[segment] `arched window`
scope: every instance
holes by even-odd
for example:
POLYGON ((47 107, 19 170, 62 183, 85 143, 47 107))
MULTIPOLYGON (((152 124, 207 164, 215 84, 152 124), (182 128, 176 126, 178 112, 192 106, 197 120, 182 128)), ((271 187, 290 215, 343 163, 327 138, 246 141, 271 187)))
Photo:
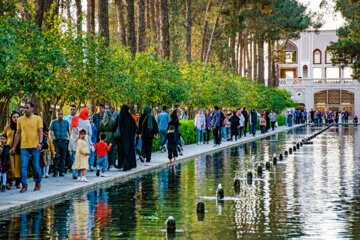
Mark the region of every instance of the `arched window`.
POLYGON ((306 78, 304 79, 308 78, 308 69, 307 65, 304 65, 303 68, 303 78, 306 78))
POLYGON ((283 45, 284 49, 285 57, 283 61, 288 64, 293 64, 297 63, 297 46, 293 43, 291 41, 287 41, 285 45, 283 45))
POLYGON ((325 53, 325 63, 328 64, 332 64, 332 61, 331 60, 333 56, 333 51, 328 49, 327 49, 325 53))
POLYGON ((317 50, 314 50, 313 55, 313 64, 321 64, 321 51, 319 49, 315 49, 317 50))

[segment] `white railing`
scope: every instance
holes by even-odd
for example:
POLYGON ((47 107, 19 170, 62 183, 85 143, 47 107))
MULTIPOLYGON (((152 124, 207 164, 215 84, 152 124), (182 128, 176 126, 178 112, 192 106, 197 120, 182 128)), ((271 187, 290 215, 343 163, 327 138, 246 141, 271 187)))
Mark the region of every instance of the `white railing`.
POLYGON ((295 78, 293 79, 279 79, 279 86, 310 86, 329 85, 356 85, 360 84, 359 81, 355 80, 351 78, 347 78, 327 79, 309 79, 295 78))

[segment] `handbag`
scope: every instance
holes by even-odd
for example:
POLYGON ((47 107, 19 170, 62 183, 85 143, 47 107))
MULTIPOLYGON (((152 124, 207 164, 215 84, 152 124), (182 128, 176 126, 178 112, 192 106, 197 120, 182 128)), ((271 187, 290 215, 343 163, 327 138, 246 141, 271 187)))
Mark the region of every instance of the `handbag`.
MULTIPOLYGON (((21 154, 21 150, 20 145, 21 147, 21 141, 19 141, 15 149, 15 153, 17 154, 21 154)), ((13 137, 13 145, 15 141, 16 132, 15 130, 13 137)))

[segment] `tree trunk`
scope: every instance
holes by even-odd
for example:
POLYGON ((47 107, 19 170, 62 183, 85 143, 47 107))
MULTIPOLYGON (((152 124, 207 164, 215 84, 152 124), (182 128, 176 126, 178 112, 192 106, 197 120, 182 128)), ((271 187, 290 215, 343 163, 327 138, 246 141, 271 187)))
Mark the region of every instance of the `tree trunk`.
POLYGON ((134 0, 127 0, 127 9, 128 31, 127 35, 128 39, 127 41, 130 48, 131 53, 132 51, 133 56, 135 56, 136 50, 136 34, 135 27, 134 8, 134 0))
POLYGON ((258 51, 257 46, 257 40, 254 40, 253 43, 253 70, 254 68, 253 73, 254 79, 252 80, 257 81, 258 77, 258 56, 257 49, 258 51))
POLYGON ((122 2, 122 0, 115 0, 116 9, 117 13, 118 31, 120 35, 120 40, 123 46, 126 46, 126 34, 124 18, 122 2))
POLYGON ((109 46, 110 39, 109 34, 109 23, 108 4, 108 0, 98 0, 98 10, 99 26, 99 30, 100 36, 104 38, 104 44, 105 46, 109 46))
POLYGON ((168 9, 168 5, 167 0, 160 0, 160 40, 161 50, 160 52, 162 57, 165 58, 169 59, 170 55, 170 43, 169 28, 168 9))
POLYGON ((5 102, 0 102, 0 130, 1 132, 8 123, 9 119, 9 103, 11 99, 12 98, 9 98, 4 101, 5 102))
POLYGON ((188 63, 191 63, 191 40, 192 34, 191 30, 192 26, 191 7, 191 0, 186 0, 186 59, 188 63))
POLYGON ((42 26, 43 17, 45 10, 45 1, 47 0, 37 0, 36 2, 36 6, 35 21, 35 25, 39 28, 43 27, 42 26))
POLYGON ((272 74, 272 51, 271 46, 272 48, 271 40, 269 40, 267 44, 268 46, 268 78, 267 85, 271 87, 274 87, 274 84, 272 74))
POLYGON ((272 66, 272 73, 273 85, 274 87, 279 86, 278 74, 276 60, 275 62, 274 52, 276 47, 275 45, 275 41, 272 41, 271 45, 272 45, 273 54, 271 68, 272 66))
MULTIPOLYGON (((208 63, 209 61, 212 45, 214 38, 216 29, 219 21, 220 15, 218 15, 215 22, 213 27, 211 36, 209 41, 209 45, 207 51, 205 59, 205 62, 208 63)), ((222 0, 220 5, 220 9, 222 9, 224 2, 224 0, 222 0)))
POLYGON ((70 20, 70 23, 72 18, 71 15, 71 0, 66 0, 66 4, 67 18, 69 22, 70 20))
POLYGON ((82 28, 82 9, 81 0, 75 0, 76 6, 77 23, 77 33, 79 37, 80 32, 81 34, 82 28))
POLYGON ((155 5, 154 1, 156 0, 149 0, 149 11, 150 25, 150 29, 154 31, 156 31, 155 10, 155 5))
POLYGON ((258 56, 259 56, 258 64, 259 64, 258 68, 259 74, 258 83, 263 85, 265 84, 264 75, 264 45, 264 41, 262 38, 259 42, 259 48, 258 46, 259 52, 258 56))
POLYGON ((251 79, 253 76, 253 41, 254 40, 250 39, 249 44, 247 47, 249 48, 249 62, 248 71, 248 75, 251 79))
POLYGON ((146 0, 146 28, 149 29, 150 29, 150 21, 151 23, 150 16, 150 0, 146 0))
POLYGON ((241 30, 238 34, 238 52, 239 50, 238 59, 239 59, 238 62, 238 74, 242 76, 243 66, 243 41, 242 34, 241 30))
POLYGON ((238 32, 238 40, 236 50, 236 71, 239 76, 241 74, 240 67, 240 52, 242 51, 240 51, 242 39, 241 38, 241 32, 238 32))
POLYGON ((87 0, 87 32, 90 34, 94 34, 95 32, 95 0, 87 0))
POLYGON ((236 62, 235 57, 236 57, 235 36, 235 32, 234 34, 230 39, 230 52, 231 50, 230 59, 230 65, 231 67, 235 72, 236 68, 236 62))
POLYGON ((207 47, 207 43, 208 27, 209 21, 208 23, 207 17, 207 13, 210 11, 211 7, 211 0, 209 0, 207 3, 204 18, 203 30, 202 35, 202 42, 200 56, 200 60, 202 63, 205 59, 206 51, 207 47))
POLYGON ((160 55, 161 49, 160 38, 161 40, 160 34, 161 30, 160 29, 160 0, 153 0, 155 5, 155 13, 154 17, 156 30, 156 38, 157 48, 156 50, 158 55, 160 55))
POLYGON ((137 41, 137 52, 143 52, 145 49, 146 26, 145 17, 145 0, 138 0, 138 22, 137 41))
POLYGON ((246 55, 246 59, 247 65, 246 63, 247 68, 246 68, 247 70, 247 74, 246 72, 247 77, 251 77, 249 69, 250 69, 251 62, 250 60, 249 45, 249 39, 247 35, 243 38, 245 39, 244 42, 244 47, 246 52, 245 57, 246 55))

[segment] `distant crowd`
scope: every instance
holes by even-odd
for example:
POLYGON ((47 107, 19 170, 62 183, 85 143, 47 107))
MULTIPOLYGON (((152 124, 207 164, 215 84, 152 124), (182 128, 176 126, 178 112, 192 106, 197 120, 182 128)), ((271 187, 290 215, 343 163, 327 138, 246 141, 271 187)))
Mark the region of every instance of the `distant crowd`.
MULTIPOLYGON (((333 111, 329 110, 323 111, 310 109, 312 110, 308 113, 305 108, 305 110, 299 109, 296 110, 286 111, 285 117, 287 124, 290 128, 293 124, 299 124, 312 123, 317 125, 326 124, 334 124, 332 123, 338 124, 340 123, 345 124, 349 123, 349 120, 350 114, 348 110, 338 111, 333 111)), ((358 117, 354 116, 353 122, 354 124, 358 124, 358 117)))
MULTIPOLYGON (((146 106, 141 113, 137 112, 131 113, 128 105, 122 105, 120 112, 107 109, 101 103, 94 115, 90 116, 88 108, 82 108, 77 116, 78 110, 74 104, 69 106, 69 115, 64 116, 62 109, 56 112, 56 119, 52 120, 49 127, 45 125, 41 117, 33 113, 34 107, 31 102, 26 102, 24 109, 24 115, 17 111, 12 111, 10 118, 10 124, 6 126, 0 138, 0 150, 1 190, 19 188, 22 193, 28 190, 27 176, 29 162, 31 162, 36 191, 40 190, 42 177, 49 178, 52 171, 52 177, 63 177, 70 172, 75 180, 85 182, 89 181, 86 177, 87 171, 96 171, 97 177, 106 177, 106 171, 122 170, 127 171, 137 167, 137 161, 150 162, 152 153, 153 142, 159 135, 161 139, 161 152, 167 152, 171 164, 175 164, 178 155, 183 155, 183 149, 184 141, 178 127, 181 125, 179 119, 188 119, 186 111, 181 111, 178 104, 169 111, 165 105, 159 114, 153 114, 150 106, 146 106)), ((240 108, 234 111, 227 111, 217 106, 210 110, 199 109, 194 119, 194 130, 197 134, 197 144, 209 144, 212 135, 214 139, 214 147, 218 146, 224 141, 236 141, 249 133, 255 137, 258 126, 262 134, 277 128, 277 115, 274 110, 259 113, 254 109, 248 112, 246 108, 240 108)), ((288 125, 308 122, 308 115, 306 111, 295 110, 287 112, 286 120, 288 125)), ((311 111, 310 118, 313 123, 318 118, 320 113, 311 111)), ((326 119, 331 119, 331 112, 327 115, 326 119)), ((344 121, 348 121, 344 112, 344 121)))

